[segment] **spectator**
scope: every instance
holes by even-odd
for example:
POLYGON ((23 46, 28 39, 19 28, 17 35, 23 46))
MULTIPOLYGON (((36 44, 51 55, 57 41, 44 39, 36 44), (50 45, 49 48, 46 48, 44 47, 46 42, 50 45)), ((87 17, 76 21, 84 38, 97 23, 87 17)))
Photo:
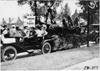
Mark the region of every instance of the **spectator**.
POLYGON ((62 22, 63 26, 66 27, 67 27, 66 19, 64 18, 63 17, 62 22))

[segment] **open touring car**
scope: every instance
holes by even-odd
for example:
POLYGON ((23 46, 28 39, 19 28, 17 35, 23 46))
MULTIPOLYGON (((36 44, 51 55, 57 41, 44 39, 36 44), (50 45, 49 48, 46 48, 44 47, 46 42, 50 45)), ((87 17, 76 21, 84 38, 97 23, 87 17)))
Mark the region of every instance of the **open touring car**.
POLYGON ((28 50, 32 50, 33 48, 33 50, 37 49, 41 49, 41 52, 44 54, 50 53, 52 50, 53 43, 53 39, 52 38, 50 39, 45 39, 43 38, 42 40, 38 40, 38 38, 36 37, 29 38, 25 38, 18 42, 17 43, 16 38, 5 38, 3 37, 1 38, 2 40, 0 45, 1 49, 1 58, 3 61, 7 61, 16 59, 17 55, 17 53, 26 52, 31 53, 33 53, 28 51, 28 50))

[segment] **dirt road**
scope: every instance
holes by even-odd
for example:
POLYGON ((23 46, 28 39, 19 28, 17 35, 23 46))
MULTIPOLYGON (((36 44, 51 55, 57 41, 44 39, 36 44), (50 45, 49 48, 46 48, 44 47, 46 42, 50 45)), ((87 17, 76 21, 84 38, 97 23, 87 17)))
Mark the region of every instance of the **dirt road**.
POLYGON ((76 48, 67 50, 61 51, 56 52, 44 55, 39 55, 26 57, 17 59, 13 61, 6 62, 2 62, 1 65, 1 69, 4 70, 61 70, 63 69, 79 63, 82 62, 95 58, 99 57, 99 45, 97 44, 92 45, 94 46, 88 47, 76 48))
POLYGON ((96 58, 93 59, 89 60, 88 60, 84 62, 82 62, 78 64, 68 67, 62 70, 100 70, 100 57, 96 58))

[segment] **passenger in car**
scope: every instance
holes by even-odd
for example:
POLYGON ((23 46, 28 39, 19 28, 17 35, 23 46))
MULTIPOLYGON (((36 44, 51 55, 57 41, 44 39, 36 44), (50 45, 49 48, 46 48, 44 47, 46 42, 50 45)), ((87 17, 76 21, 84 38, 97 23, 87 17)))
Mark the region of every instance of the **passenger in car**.
POLYGON ((46 32, 47 26, 46 25, 42 25, 41 29, 42 33, 43 36, 47 35, 47 30, 46 32))
POLYGON ((38 42, 42 42, 42 40, 43 40, 45 35, 47 35, 47 33, 45 29, 46 29, 44 26, 40 27, 41 26, 37 26, 35 31, 36 31, 37 38, 38 42))

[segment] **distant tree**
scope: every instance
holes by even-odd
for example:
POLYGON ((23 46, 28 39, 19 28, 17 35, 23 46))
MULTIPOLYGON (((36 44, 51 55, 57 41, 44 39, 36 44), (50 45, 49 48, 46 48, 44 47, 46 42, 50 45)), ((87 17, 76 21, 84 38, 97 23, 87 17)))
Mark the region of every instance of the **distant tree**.
MULTIPOLYGON (((52 12, 53 12, 53 15, 55 15, 56 14, 56 11, 55 11, 57 6, 59 6, 60 3, 61 3, 62 0, 18 0, 18 5, 24 5, 24 4, 28 4, 30 6, 30 8, 32 10, 32 12, 35 12, 35 16, 36 16, 35 20, 37 24, 37 16, 40 16, 40 15, 45 15, 46 18, 46 22, 47 22, 47 13, 48 11, 46 10, 49 1, 51 3, 51 8, 53 6, 53 11, 52 12), (39 4, 44 3, 44 6, 43 7, 39 7, 39 4), (44 10, 44 11, 43 11, 44 10)), ((54 17, 54 16, 53 17, 54 17)))
MULTIPOLYGON (((43 15, 42 11, 43 12, 43 10, 45 10, 45 6, 47 6, 47 3, 50 2, 52 4, 52 6, 54 6, 55 9, 57 6, 59 6, 59 4, 62 0, 18 0, 18 5, 24 5, 24 4, 28 4, 33 12, 34 12, 36 11, 37 15, 41 15, 42 14, 43 15), (41 7, 39 9, 37 3, 36 2, 38 1, 38 3, 40 4, 40 3, 44 3, 45 4, 45 6, 41 7), (42 10, 42 9, 44 9, 42 10)), ((45 11, 44 12, 45 12, 45 11)))
POLYGON ((88 0, 88 1, 87 0, 79 0, 78 4, 81 8, 84 11, 82 13, 79 14, 84 19, 87 20, 88 19, 88 8, 89 8, 89 13, 91 14, 89 15, 90 24, 93 24, 93 23, 99 23, 99 0, 88 0), (90 6, 91 5, 91 7, 90 6), (89 7, 88 7, 89 6, 89 7))
POLYGON ((67 20, 67 17, 71 15, 70 8, 68 7, 68 3, 65 5, 63 17, 65 17, 67 20))
POLYGON ((68 3, 63 7, 61 4, 61 11, 58 15, 57 17, 60 21, 63 17, 64 18, 68 19, 68 15, 69 17, 71 15, 70 10, 69 6, 68 8, 68 3))
POLYGON ((76 18, 77 16, 78 18, 79 13, 78 15, 77 8, 72 16, 73 22, 76 18))

